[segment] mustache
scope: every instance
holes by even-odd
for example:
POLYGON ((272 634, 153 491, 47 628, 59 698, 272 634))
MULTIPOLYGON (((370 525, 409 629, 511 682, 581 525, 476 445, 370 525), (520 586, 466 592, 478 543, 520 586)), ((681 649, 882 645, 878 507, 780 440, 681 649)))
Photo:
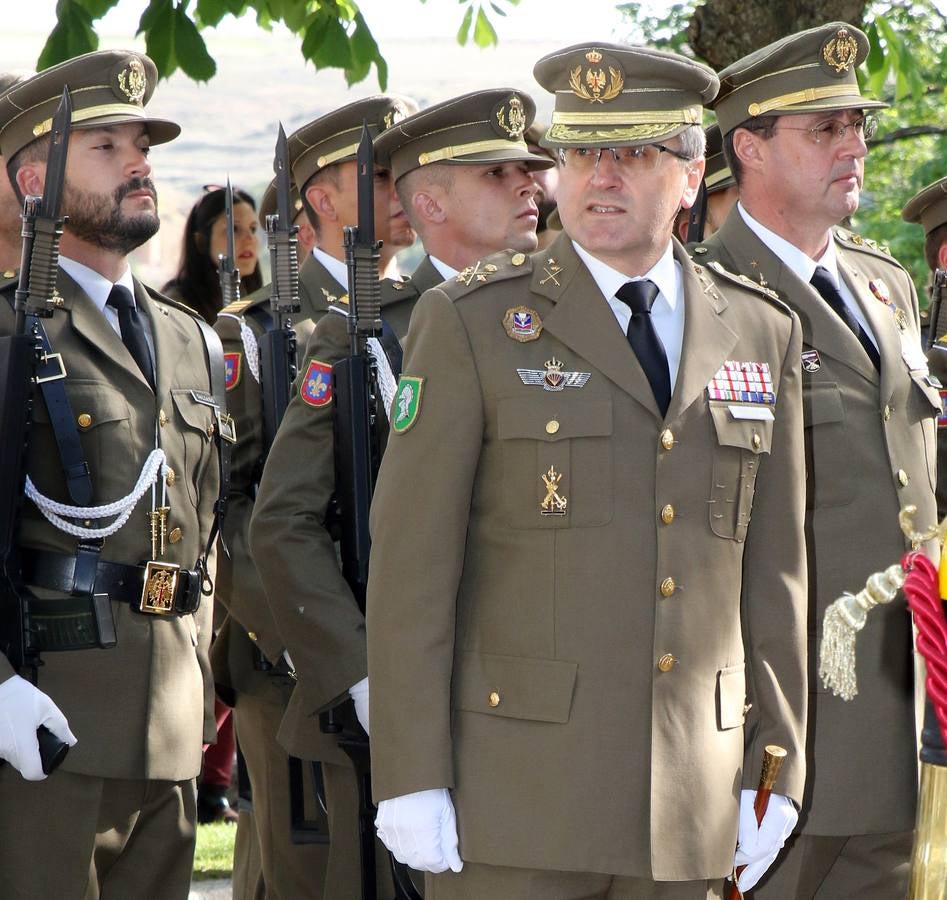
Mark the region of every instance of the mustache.
POLYGON ((136 176, 117 188, 114 195, 116 204, 120 203, 128 194, 145 189, 149 191, 156 202, 157 200, 157 194, 154 184, 150 178, 136 176))

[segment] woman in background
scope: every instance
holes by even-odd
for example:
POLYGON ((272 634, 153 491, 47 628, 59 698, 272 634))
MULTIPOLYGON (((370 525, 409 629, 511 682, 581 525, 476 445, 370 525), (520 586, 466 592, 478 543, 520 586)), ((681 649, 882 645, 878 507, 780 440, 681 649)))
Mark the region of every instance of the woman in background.
MULTIPOLYGON (((213 324, 223 304, 218 275, 218 256, 227 253, 227 223, 225 211, 226 189, 215 185, 205 187, 205 193, 190 211, 185 227, 181 262, 177 275, 162 288, 165 294, 186 304, 196 311, 209 323, 213 324)), ((263 285, 258 259, 258 251, 256 206, 252 197, 241 189, 233 188, 233 199, 235 264, 239 272, 241 296, 245 297, 263 285)))

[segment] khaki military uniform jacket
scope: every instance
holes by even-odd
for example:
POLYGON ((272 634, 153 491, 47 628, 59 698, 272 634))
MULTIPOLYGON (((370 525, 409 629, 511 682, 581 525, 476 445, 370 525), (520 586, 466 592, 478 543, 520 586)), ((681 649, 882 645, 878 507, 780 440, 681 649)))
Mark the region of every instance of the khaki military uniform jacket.
MULTIPOLYGON (((94 505, 108 504, 131 492, 158 435, 174 477, 168 476, 169 531, 179 529, 180 539, 167 545, 166 560, 192 570, 208 539, 219 482, 217 456, 213 440, 214 410, 194 398, 191 391, 210 392, 208 360, 198 322, 184 308, 135 282, 135 301, 149 322, 154 344, 158 389, 156 397, 121 340, 100 311, 62 269, 57 279, 62 304, 44 324, 54 351, 61 353, 67 374, 65 385, 74 413, 92 420, 78 431, 91 472, 94 505)), ((126 603, 111 603, 119 642, 114 649, 44 653, 38 686, 61 708, 79 741, 62 764, 64 770, 107 778, 185 780, 199 774, 203 740, 214 740, 213 689, 207 652, 211 635, 212 602, 205 597, 196 615, 160 617, 133 612, 126 603)), ((36 399, 27 471, 40 493, 71 505, 44 400, 36 399)), ((146 512, 152 508, 150 491, 138 503, 125 526, 105 540, 101 560, 138 566, 151 557, 151 547, 146 512)), ((20 545, 74 555, 77 540, 51 526, 31 501, 24 501, 20 545)), ((5 298, 0 301, 0 332, 13 333, 14 315, 5 298)), ((7 661, 0 656, 0 681, 9 673, 7 661)))
POLYGON ((740 788, 757 786, 763 745, 776 742, 790 751, 776 791, 801 800, 804 777, 805 682, 802 416, 798 358, 802 338, 798 321, 762 291, 692 263, 675 241, 675 257, 682 269, 685 310, 682 361, 668 412, 663 421, 644 373, 601 292, 564 233, 541 254, 498 254, 421 297, 406 345, 404 377, 422 378, 418 416, 388 442, 372 509, 373 557, 367 602, 373 781, 376 800, 437 787, 452 787, 463 859, 497 865, 609 873, 667 880, 717 879, 732 869, 740 788), (773 419, 734 418, 762 413, 758 405, 710 401, 707 386, 727 361, 768 363, 776 398, 773 419), (585 383, 549 391, 519 369, 543 373, 551 359, 585 383), (562 515, 542 515, 550 475, 558 480, 562 515), (745 726, 746 704, 756 712, 752 728, 745 726))
MULTIPOLYGON (((283 702, 289 697, 286 681, 258 671, 253 664, 254 641, 269 663, 279 662, 284 646, 264 598, 263 588, 249 548, 249 524, 263 462, 263 406, 261 386, 251 372, 241 332, 241 324, 249 328, 257 342, 263 341, 264 329, 252 310, 259 309, 269 311, 271 288, 268 284, 252 295, 222 310, 215 325, 232 368, 227 391, 228 409, 235 422, 237 442, 232 451, 231 484, 227 513, 222 534, 228 552, 220 552, 218 564, 217 596, 240 626, 227 626, 227 646, 214 654, 217 681, 239 692, 249 692, 283 702)), ((292 317, 298 348, 303 349, 317 321, 324 315, 330 302, 343 294, 344 289, 311 253, 300 267, 299 293, 300 311, 292 317)))
POLYGON ((775 256, 746 225, 736 208, 718 233, 695 251, 697 259, 717 258, 727 267, 768 284, 800 317, 804 331, 803 386, 807 462, 806 529, 809 564, 809 633, 810 655, 809 783, 801 827, 811 834, 856 834, 910 830, 915 820, 916 768, 911 620, 901 600, 873 611, 857 640, 859 694, 848 703, 825 691, 816 673, 824 612, 844 592, 860 591, 869 575, 897 562, 908 547, 897 520, 900 508, 916 504, 919 529, 936 521, 935 499, 936 459, 934 416, 940 404, 937 390, 930 385, 920 344, 917 297, 910 277, 893 259, 841 228, 834 231, 839 271, 867 318, 880 350, 880 377, 854 335, 811 286, 804 283, 775 256))
MULTIPOLYGON (((341 755, 335 735, 322 734, 317 713, 346 697, 347 690, 367 675, 364 619, 341 572, 335 545, 326 527, 326 511, 335 488, 333 404, 313 407, 301 398, 302 377, 313 359, 331 366, 350 354, 345 304, 335 304, 318 324, 307 347, 299 381, 267 461, 252 519, 251 543, 275 623, 293 661, 299 681, 280 729, 280 741, 292 755, 331 762, 341 755)), ((423 290, 443 280, 427 256, 410 280, 396 282, 382 281, 382 315, 400 340, 406 333, 412 309, 423 290)), ((387 411, 379 404, 376 414, 382 448, 388 433, 387 411)))

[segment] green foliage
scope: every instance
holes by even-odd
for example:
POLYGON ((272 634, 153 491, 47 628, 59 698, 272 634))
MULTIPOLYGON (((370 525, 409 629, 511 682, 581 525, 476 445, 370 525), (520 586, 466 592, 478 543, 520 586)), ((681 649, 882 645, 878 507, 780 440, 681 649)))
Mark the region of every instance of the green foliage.
POLYGON ((627 2, 617 3, 617 8, 627 22, 629 29, 628 41, 632 43, 643 44, 693 57, 693 53, 687 42, 687 27, 695 8, 698 4, 698 0, 686 0, 668 5, 665 15, 657 16, 646 11, 654 8, 653 3, 643 2, 627 2))
MULTIPOLYGON (((388 69, 379 47, 355 0, 148 0, 139 22, 138 34, 144 35, 146 51, 156 63, 160 77, 167 77, 178 69, 195 81, 207 81, 216 73, 216 66, 200 33, 204 29, 218 26, 226 17, 254 13, 259 26, 267 31, 279 22, 300 38, 302 56, 317 68, 341 68, 349 85, 366 79, 374 65, 381 90, 387 87, 388 69)), ((98 37, 94 30, 96 21, 112 9, 120 0, 57 0, 57 23, 42 50, 36 67, 41 69, 98 48, 98 37)), ((457 39, 462 46, 472 37, 477 46, 486 47, 497 43, 497 35, 489 15, 506 16, 506 10, 520 0, 457 0, 465 8, 457 39)))

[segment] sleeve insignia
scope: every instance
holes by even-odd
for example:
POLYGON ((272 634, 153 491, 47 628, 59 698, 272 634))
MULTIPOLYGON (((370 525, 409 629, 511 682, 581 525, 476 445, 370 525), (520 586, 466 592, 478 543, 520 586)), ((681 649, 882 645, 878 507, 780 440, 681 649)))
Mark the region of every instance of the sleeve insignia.
POLYGON ((225 371, 225 389, 229 391, 233 390, 239 383, 242 371, 241 361, 243 356, 238 352, 233 353, 224 353, 225 371))
POLYGON ((332 401, 332 367, 327 363, 314 359, 309 362, 308 367, 300 385, 300 397, 306 404, 317 408, 327 406, 332 401))
POLYGON ((423 390, 424 377, 401 375, 396 388, 391 418, 392 430, 398 434, 402 434, 411 429, 419 418, 421 398, 423 390))

